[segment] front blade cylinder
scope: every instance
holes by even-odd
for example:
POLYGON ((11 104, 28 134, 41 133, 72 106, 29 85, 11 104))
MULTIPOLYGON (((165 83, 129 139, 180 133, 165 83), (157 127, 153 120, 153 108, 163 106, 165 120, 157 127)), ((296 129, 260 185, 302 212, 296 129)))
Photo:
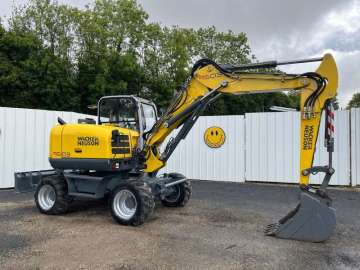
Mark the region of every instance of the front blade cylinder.
POLYGON ((301 191, 300 198, 300 202, 297 207, 277 223, 271 224, 265 228, 265 235, 274 236, 280 238, 289 239, 312 242, 322 242, 330 238, 336 226, 336 221, 335 210, 331 205, 331 200, 328 198, 323 198, 316 194, 306 191, 301 191))

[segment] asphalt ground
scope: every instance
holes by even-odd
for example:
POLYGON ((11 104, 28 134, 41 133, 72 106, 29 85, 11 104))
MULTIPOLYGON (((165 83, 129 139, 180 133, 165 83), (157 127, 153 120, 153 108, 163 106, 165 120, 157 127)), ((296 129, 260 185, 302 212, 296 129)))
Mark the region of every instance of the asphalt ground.
POLYGON ((332 189, 328 192, 334 200, 334 205, 337 210, 337 227, 334 235, 324 243, 309 243, 263 236, 263 225, 274 222, 296 206, 298 194, 298 187, 260 184, 193 181, 193 196, 185 208, 166 208, 158 205, 153 215, 147 223, 139 227, 119 226, 112 220, 108 206, 103 201, 75 201, 68 214, 61 216, 48 216, 40 214, 35 207, 32 194, 15 194, 13 190, 0 191, 0 269, 162 269, 354 269, 360 269, 360 190, 332 189))

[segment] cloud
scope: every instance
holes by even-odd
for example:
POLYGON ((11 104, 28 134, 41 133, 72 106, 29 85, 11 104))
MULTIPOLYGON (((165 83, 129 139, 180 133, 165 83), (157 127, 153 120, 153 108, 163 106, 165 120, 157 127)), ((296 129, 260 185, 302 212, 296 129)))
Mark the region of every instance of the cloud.
MULTIPOLYGON (((214 25, 221 31, 231 30, 235 32, 245 32, 248 36, 250 45, 258 60, 284 60, 319 56, 326 52, 334 53, 339 69, 340 76, 339 95, 341 105, 344 106, 353 92, 360 89, 358 86, 360 81, 360 0, 312 0, 292 1, 274 0, 270 1, 256 0, 249 1, 241 0, 228 0, 224 1, 206 0, 137 0, 150 15, 150 21, 158 22, 164 25, 175 25, 196 28, 214 25)), ((10 15, 12 2, 16 4, 25 4, 27 0, 2 0, 0 15, 10 15)), ((286 71, 299 72, 305 69, 309 71, 314 69, 316 65, 309 65, 288 66, 281 69, 286 71)), ((92 0, 58 0, 58 2, 82 7, 92 0)))
MULTIPOLYGON (((320 17, 341 5, 340 1, 333 0, 303 1, 290 1, 276 0, 270 1, 254 0, 250 1, 232 0, 228 0, 223 2, 207 0, 184 0, 180 1, 174 0, 140 0, 141 5, 150 13, 150 19, 154 21, 161 22, 167 25, 178 25, 192 27, 197 27, 210 25, 214 25, 224 31, 230 29, 236 32, 245 32, 252 36, 253 39, 258 39, 262 40, 269 36, 285 36, 299 29, 309 29, 320 17)), ((341 1, 342 3, 347 1, 341 1)))
MULTIPOLYGON (((141 5, 149 12, 151 21, 159 22, 165 25, 176 25, 195 28, 214 25, 220 30, 224 31, 231 30, 235 32, 245 32, 248 36, 250 45, 258 60, 284 60, 320 56, 328 52, 333 54, 337 62, 339 70, 339 85, 338 94, 340 105, 344 107, 356 90, 360 92, 360 0, 339 1, 335 0, 319 0, 287 1, 277 0, 269 1, 255 0, 249 1, 229 0, 222 2, 207 0, 184 0, 180 1, 174 0, 140 0, 141 5)), ((317 69, 317 63, 292 66, 285 66, 280 69, 289 72, 298 73, 317 69)))
POLYGON ((353 33, 358 31, 360 27, 360 1, 356 0, 356 1, 351 2, 351 4, 347 6, 345 5, 342 9, 338 10, 334 10, 327 15, 326 20, 327 24, 329 24, 329 26, 337 28, 344 31, 348 33, 353 33))
POLYGON ((360 92, 360 49, 353 51, 349 52, 335 51, 332 52, 336 58, 339 69, 339 88, 338 95, 342 105, 344 108, 355 92, 360 92))
MULTIPOLYGON (((339 71, 339 83, 338 96, 341 106, 345 107, 354 92, 360 92, 360 1, 355 0, 341 6, 343 7, 331 11, 314 24, 311 30, 302 32, 294 33, 292 37, 293 41, 284 44, 276 40, 274 45, 278 52, 291 57, 291 55, 302 57, 319 56, 325 53, 331 53, 335 57, 339 71)), ((288 72, 303 72, 305 67, 309 70, 314 69, 315 65, 308 66, 296 66, 286 67, 283 69, 288 72)))

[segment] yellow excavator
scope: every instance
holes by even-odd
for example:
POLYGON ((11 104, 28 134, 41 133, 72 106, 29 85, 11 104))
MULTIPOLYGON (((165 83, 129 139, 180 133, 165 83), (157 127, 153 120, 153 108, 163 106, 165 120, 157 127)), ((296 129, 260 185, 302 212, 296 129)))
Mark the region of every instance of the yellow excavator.
POLYGON ((300 92, 301 123, 300 168, 299 176, 300 192, 300 201, 297 207, 286 216, 277 222, 266 227, 265 234, 277 237, 315 242, 320 242, 329 238, 336 226, 335 211, 326 190, 334 170, 332 166, 332 154, 334 146, 333 131, 333 100, 337 92, 338 78, 336 63, 329 53, 320 58, 284 62, 270 61, 236 66, 232 65, 220 65, 209 59, 202 59, 195 63, 190 76, 165 113, 158 119, 156 107, 151 101, 129 95, 107 96, 100 99, 97 106, 98 112, 97 121, 90 119, 83 119, 77 124, 69 124, 58 117, 59 124, 52 128, 50 138, 49 162, 55 170, 15 173, 16 191, 35 191, 35 202, 40 212, 46 214, 64 214, 74 197, 97 198, 108 197, 112 216, 119 223, 125 225, 141 225, 152 213, 156 200, 168 207, 182 207, 187 203, 191 195, 191 184, 189 179, 178 173, 157 175, 177 146, 186 136, 206 107, 222 95, 237 95, 295 90, 300 92), (318 136, 322 110, 326 111, 325 145, 329 153, 329 163, 324 166, 313 166, 316 141, 318 136), (274 70, 277 66, 313 62, 322 62, 316 71, 299 74, 288 74, 276 71, 262 72, 260 70, 274 70), (309 184, 309 176, 321 172, 326 174, 321 186, 315 188, 309 184), (172 131, 179 128, 175 137, 166 140, 172 131))

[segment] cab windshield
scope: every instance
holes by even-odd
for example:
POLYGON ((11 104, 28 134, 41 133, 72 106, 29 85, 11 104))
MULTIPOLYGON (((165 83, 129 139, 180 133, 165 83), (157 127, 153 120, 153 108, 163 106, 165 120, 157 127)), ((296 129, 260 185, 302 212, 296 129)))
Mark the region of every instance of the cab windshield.
POLYGON ((136 103, 132 98, 119 98, 113 97, 115 98, 106 98, 101 100, 99 104, 98 112, 99 116, 99 124, 110 124, 121 127, 135 130, 139 131, 138 120, 138 112, 137 108, 136 103))

